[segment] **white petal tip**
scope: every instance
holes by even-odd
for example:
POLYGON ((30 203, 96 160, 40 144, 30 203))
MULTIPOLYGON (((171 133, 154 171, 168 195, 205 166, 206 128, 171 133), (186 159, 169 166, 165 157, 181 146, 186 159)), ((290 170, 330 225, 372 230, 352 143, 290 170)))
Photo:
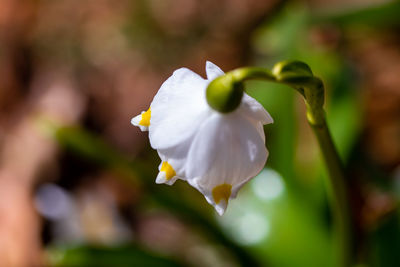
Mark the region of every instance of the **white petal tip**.
POLYGON ((146 126, 140 125, 140 121, 142 120, 142 114, 141 114, 139 115, 138 115, 131 119, 131 124, 140 128, 141 131, 148 131, 148 127, 146 126))
POLYGON ((214 67, 216 65, 210 61, 206 60, 206 68, 214 67))
POLYGON ((218 214, 221 216, 224 214, 227 208, 227 203, 228 205, 227 201, 223 200, 222 200, 217 204, 213 204, 214 207, 218 214))
POLYGON ((217 212, 219 216, 223 216, 225 212, 225 210, 220 210, 222 211, 217 210, 217 212))
POLYGON ((212 62, 208 60, 206 60, 206 69, 210 69, 221 70, 217 65, 212 62))
POLYGON ((264 124, 270 124, 274 123, 274 121, 272 117, 268 114, 269 116, 268 117, 268 121, 264 124))
POLYGON ((222 216, 225 212, 227 208, 229 200, 224 199, 220 199, 217 205, 217 202, 216 204, 213 198, 210 194, 204 194, 205 197, 208 203, 212 205, 215 209, 218 214, 218 215, 222 216))
POLYGON ((170 179, 167 179, 166 174, 164 171, 160 171, 162 172, 159 172, 156 178, 156 181, 154 181, 158 184, 162 184, 173 185, 174 183, 177 179, 177 177, 175 176, 170 179))
POLYGON ((138 115, 131 119, 131 124, 135 126, 139 126, 139 123, 141 119, 141 115, 142 114, 138 115))
POLYGON ((207 78, 208 80, 212 80, 222 75, 224 75, 224 72, 216 65, 210 61, 206 61, 206 70, 207 78))
POLYGON ((265 110, 263 117, 264 117, 261 121, 262 124, 265 125, 274 123, 274 121, 270 114, 266 111, 265 110))

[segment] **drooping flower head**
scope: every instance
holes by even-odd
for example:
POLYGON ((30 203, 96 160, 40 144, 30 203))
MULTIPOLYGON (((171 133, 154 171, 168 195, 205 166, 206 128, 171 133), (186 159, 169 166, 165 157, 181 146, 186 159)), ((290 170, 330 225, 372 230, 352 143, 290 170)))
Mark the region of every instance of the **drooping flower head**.
MULTIPOLYGON (((234 92, 232 103, 224 104, 227 108, 222 112, 216 111, 209 95, 214 93, 206 92, 207 88, 211 81, 225 74, 222 70, 211 62, 206 62, 207 80, 186 68, 178 69, 164 82, 154 98, 148 110, 133 118, 131 122, 143 131, 149 131, 150 143, 153 149, 156 149, 162 161, 159 167, 159 173, 156 179, 156 183, 165 183, 171 185, 178 179, 184 180, 201 192, 210 204, 214 206, 220 216, 225 212, 229 199, 235 198, 239 189, 248 181, 259 173, 264 166, 268 156, 268 152, 265 146, 265 138, 263 125, 273 122, 272 118, 264 108, 254 99, 241 91, 234 92)), ((226 93, 222 90, 222 95, 226 93)))

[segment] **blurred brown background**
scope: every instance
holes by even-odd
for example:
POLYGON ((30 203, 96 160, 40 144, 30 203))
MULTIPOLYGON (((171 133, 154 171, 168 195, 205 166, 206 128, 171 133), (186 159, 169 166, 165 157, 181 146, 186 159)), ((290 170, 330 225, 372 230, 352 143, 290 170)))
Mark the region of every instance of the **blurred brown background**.
MULTIPOLYGON (((259 265, 290 266, 290 261, 263 255, 262 245, 239 261, 234 254, 244 249, 224 235, 220 243, 208 240, 192 228, 197 224, 178 215, 188 213, 149 208, 156 191, 137 182, 140 172, 126 174, 126 166, 119 166, 114 160, 123 158, 155 173, 158 163, 147 142, 147 136, 130 125, 130 118, 146 109, 162 82, 177 68, 185 66, 204 76, 205 61, 210 60, 226 71, 245 65, 262 65, 270 67, 278 60, 297 58, 305 61, 326 81, 328 114, 332 114, 332 126, 349 174, 356 235, 355 257, 362 263, 370 263, 374 266, 395 266, 396 255, 386 264, 379 260, 385 247, 371 244, 390 243, 393 249, 399 248, 398 234, 390 227, 394 240, 379 241, 381 236, 374 236, 383 220, 397 213, 400 178, 400 8, 396 1, 317 1, 207 0, 85 0, 0 0, 0 266, 32 266, 55 265, 96 266, 96 263, 74 261, 70 262, 49 248, 60 245, 92 244, 113 245, 133 242, 145 250, 143 259, 147 260, 147 249, 165 257, 180 264, 199 266, 234 266, 258 257, 259 265)), ((267 143, 271 149, 271 167, 282 175, 288 187, 301 185, 303 192, 319 188, 311 202, 316 203, 319 221, 326 221, 326 206, 318 168, 306 169, 319 163, 318 149, 303 116, 304 108, 300 99, 279 102, 281 90, 272 91, 274 96, 261 94, 257 83, 254 92, 269 111, 269 104, 282 103, 280 107, 272 107, 271 113, 277 122, 275 126, 268 126, 267 143), (285 165, 288 160, 293 172, 285 165), (287 109, 285 115, 278 109, 287 109)), ((187 192, 189 204, 207 210, 204 216, 214 222, 213 211, 197 193, 184 185, 178 185, 178 192, 187 192)), ((157 189, 173 194, 175 188, 157 189)), ((118 266, 134 266, 121 262, 112 260, 118 266)), ((310 266, 306 259, 297 266, 310 266)), ((146 265, 163 266, 158 262, 146 265)), ((151 173, 146 179, 152 183, 151 173)))

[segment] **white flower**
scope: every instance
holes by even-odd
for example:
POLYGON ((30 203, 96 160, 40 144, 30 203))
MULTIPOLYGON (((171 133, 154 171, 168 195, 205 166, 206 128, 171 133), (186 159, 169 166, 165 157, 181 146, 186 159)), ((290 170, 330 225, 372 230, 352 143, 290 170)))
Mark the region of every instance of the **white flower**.
POLYGON ((185 68, 178 69, 163 84, 154 98, 148 110, 133 118, 131 122, 143 131, 148 130, 151 146, 156 149, 162 161, 159 167, 160 171, 156 179, 157 183, 173 184, 177 179, 185 180, 203 194, 209 203, 213 205, 220 215, 224 213, 230 198, 235 198, 238 191, 244 184, 259 173, 265 164, 268 154, 265 144, 263 125, 273 122, 272 118, 264 108, 254 99, 245 93, 239 107, 230 113, 220 113, 212 109, 208 104, 206 98, 206 88, 212 80, 224 74, 222 70, 211 62, 206 62, 207 79, 204 79, 190 70, 185 68))

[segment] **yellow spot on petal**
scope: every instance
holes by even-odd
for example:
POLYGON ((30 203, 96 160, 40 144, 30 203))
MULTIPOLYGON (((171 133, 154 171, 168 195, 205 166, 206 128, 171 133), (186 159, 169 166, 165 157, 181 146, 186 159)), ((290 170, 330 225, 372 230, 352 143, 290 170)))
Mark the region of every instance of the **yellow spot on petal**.
POLYGON ((175 176, 176 176, 176 173, 172 166, 167 162, 163 162, 160 170, 161 172, 165 172, 166 176, 166 180, 169 180, 175 176))
POLYGON ((231 191, 232 185, 228 184, 222 184, 213 188, 212 193, 213 198, 216 204, 220 204, 219 203, 223 198, 227 203, 231 193, 231 191))
POLYGON ((149 125, 150 127, 151 112, 151 108, 149 108, 146 112, 142 113, 142 117, 139 123, 139 125, 148 127, 149 125))

